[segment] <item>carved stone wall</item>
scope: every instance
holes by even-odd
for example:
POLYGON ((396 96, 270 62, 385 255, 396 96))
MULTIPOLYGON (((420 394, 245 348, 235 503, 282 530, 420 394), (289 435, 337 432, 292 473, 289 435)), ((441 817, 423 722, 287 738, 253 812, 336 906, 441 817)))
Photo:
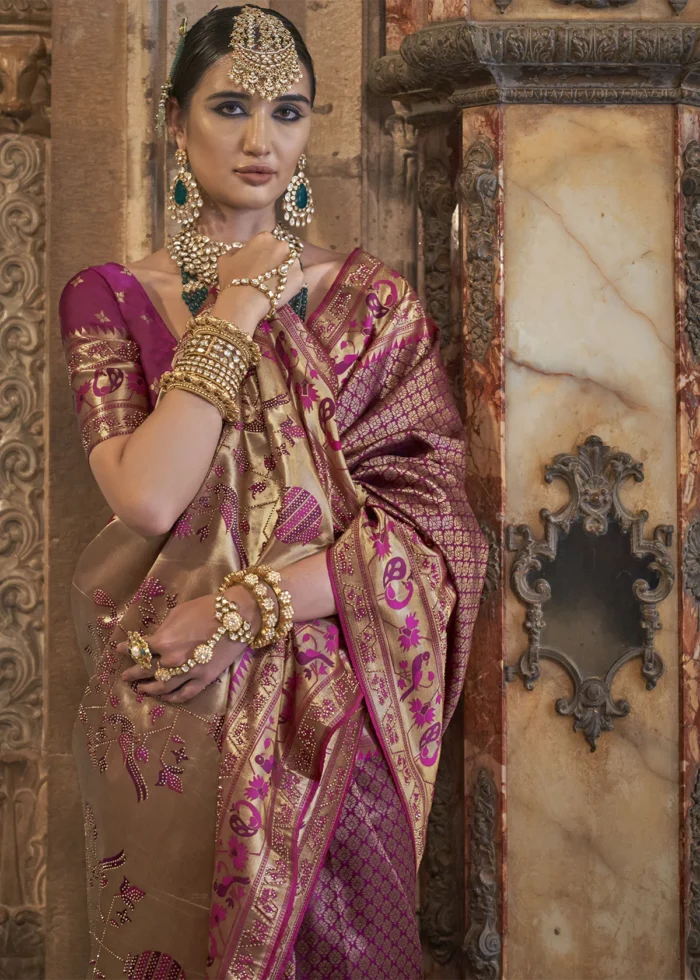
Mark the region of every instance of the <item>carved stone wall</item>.
POLYGON ((48 48, 51 10, 48 1, 0 0, 0 977, 31 977, 43 975, 46 854, 46 768, 43 750, 44 594, 43 556, 44 540, 43 492, 44 476, 44 363, 46 286, 45 265, 46 216, 45 211, 48 121, 48 48))

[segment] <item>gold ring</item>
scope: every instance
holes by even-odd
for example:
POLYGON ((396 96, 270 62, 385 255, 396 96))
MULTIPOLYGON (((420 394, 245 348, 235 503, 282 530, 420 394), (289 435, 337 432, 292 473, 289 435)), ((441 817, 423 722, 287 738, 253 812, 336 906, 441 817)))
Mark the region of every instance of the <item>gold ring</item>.
POLYGON ((147 641, 140 632, 136 631, 127 632, 127 637, 129 645, 129 653, 133 661, 140 667, 145 670, 150 669, 152 662, 152 653, 147 641))

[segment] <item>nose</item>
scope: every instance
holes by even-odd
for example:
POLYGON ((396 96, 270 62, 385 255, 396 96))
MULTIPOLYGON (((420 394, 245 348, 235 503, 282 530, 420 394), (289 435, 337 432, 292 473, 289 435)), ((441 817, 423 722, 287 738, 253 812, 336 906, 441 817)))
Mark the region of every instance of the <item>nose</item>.
POLYGON ((252 112, 246 127, 243 146, 244 152, 253 156, 265 156, 269 151, 269 142, 268 121, 265 111, 252 112))

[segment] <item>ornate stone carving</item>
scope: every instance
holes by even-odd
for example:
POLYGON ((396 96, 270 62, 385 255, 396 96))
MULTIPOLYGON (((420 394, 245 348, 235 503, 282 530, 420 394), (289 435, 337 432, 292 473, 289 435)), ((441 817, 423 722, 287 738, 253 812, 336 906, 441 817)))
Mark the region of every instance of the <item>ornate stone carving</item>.
POLYGON ((685 541, 683 547, 682 563, 683 569, 684 588, 700 603, 700 521, 696 520, 689 524, 686 533, 685 541))
POLYGON ((0 821, 3 843, 0 859, 0 894, 8 907, 0 907, 0 975, 42 976, 41 910, 44 904, 45 851, 44 846, 46 811, 40 757, 42 740, 43 606, 43 463, 44 338, 45 142, 32 136, 0 135, 0 609, 2 641, 0 647, 0 821), (5 972, 3 959, 13 965, 5 972))
POLYGON ((496 277, 497 229, 497 211, 498 180, 495 143, 483 137, 468 148, 458 183, 460 195, 466 214, 467 229, 466 252, 467 306, 466 312, 467 340, 471 355, 482 363, 486 357, 494 334, 495 303, 494 286, 496 277))
POLYGON ((579 5, 585 8, 592 9, 600 9, 620 7, 636 2, 636 0, 554 0, 554 2, 560 5, 565 6, 579 5))
POLYGON ((452 21, 426 27, 405 38, 399 52, 379 58, 372 67, 371 82, 378 92, 401 101, 410 110, 410 117, 416 125, 431 125, 462 107, 502 102, 528 103, 547 102, 576 103, 655 103, 662 102, 700 104, 700 81, 691 68, 700 60, 700 26, 661 23, 550 21, 519 23, 452 21))
POLYGON ((511 4, 512 0, 494 0, 495 4, 498 9, 500 13, 504 13, 511 4))
POLYGON ((689 843, 689 864, 688 868, 689 884, 689 901, 687 907, 686 951, 687 976, 694 978, 700 977, 700 768, 696 776, 691 798, 692 804, 689 808, 687 818, 687 832, 689 843))
POLYGON ((463 944, 467 962, 467 977, 471 980, 497 980, 501 974, 501 962, 502 940, 498 929, 499 881, 499 870, 496 865, 495 839, 497 804, 497 790, 487 769, 483 768, 478 772, 471 794, 468 799, 469 815, 469 838, 468 929, 463 944))
MULTIPOLYGON (((457 842, 462 838, 461 812, 463 803, 460 790, 461 782, 459 775, 463 766, 463 740, 460 728, 455 720, 446 731, 436 782, 427 835, 426 849, 422 865, 425 882, 421 889, 421 906, 419 916, 421 937, 433 959, 442 966, 451 964, 456 973, 461 974, 460 964, 455 961, 455 956, 461 953, 459 949, 464 918, 464 908, 460 897, 464 894, 463 853, 457 842)), ((457 710, 458 716, 463 709, 461 701, 457 710)))
MULTIPOLYGON (((668 549, 671 544, 673 529, 667 525, 656 526, 652 539, 644 538, 644 526, 649 516, 644 509, 635 514, 627 510, 620 498, 621 486, 628 478, 640 483, 644 478, 642 465, 625 453, 612 451, 596 436, 590 436, 575 454, 559 454, 545 470, 546 483, 559 478, 566 483, 570 498, 555 514, 544 508, 540 513, 545 532, 542 539, 536 539, 528 525, 509 526, 505 542, 509 551, 517 551, 511 570, 511 584, 516 595, 527 608, 524 629, 528 636, 528 646, 517 667, 506 667, 507 681, 520 674, 527 689, 531 690, 540 674, 540 658, 547 658, 561 665, 571 677, 574 690, 570 699, 560 698, 556 703, 557 713, 574 718, 574 730, 582 730, 593 752, 602 730, 612 730, 614 717, 625 717, 631 708, 625 699, 614 701, 611 692, 613 679, 624 664, 637 657, 642 659, 642 672, 648 689, 652 689, 663 672, 663 664, 655 647, 654 634, 661 628, 657 607, 670 593, 674 580, 674 568, 668 549), (641 646, 626 642, 619 656, 618 637, 609 656, 600 658, 606 669, 591 671, 589 663, 577 661, 560 648, 542 646, 542 635, 546 625, 542 606, 553 597, 551 584, 544 576, 533 581, 532 575, 542 570, 542 562, 554 563, 565 539, 576 525, 581 525, 586 535, 601 538, 608 534, 611 520, 629 537, 629 554, 639 561, 649 560, 648 570, 655 578, 654 582, 647 581, 636 568, 629 588, 640 609, 634 613, 635 625, 641 621, 643 641, 641 646), (516 547, 518 537, 523 544, 516 547)), ((613 570, 626 576, 630 571, 616 565, 613 570)), ((599 576, 605 571, 605 559, 601 554, 599 576)))
POLYGON ((427 311, 438 327, 442 357, 448 371, 454 394, 461 408, 463 402, 462 375, 462 359, 463 355, 461 333, 450 308, 451 256, 450 249, 452 217, 456 201, 448 164, 439 158, 432 158, 422 167, 419 179, 418 200, 423 217, 424 289, 427 311))
POLYGON ((50 29, 51 17, 51 0, 0 0, 0 24, 24 24, 36 27, 44 27, 50 29))
POLYGON ((693 140, 686 145, 683 154, 683 170, 680 184, 683 197, 683 238, 685 273, 685 327, 693 357, 697 361, 700 357, 700 142, 693 140))
POLYGON ((680 15, 686 7, 688 0, 669 0, 670 5, 676 14, 676 15, 680 15))
POLYGON ((485 521, 481 521, 479 526, 487 538, 488 546, 488 557, 486 575, 481 597, 481 603, 485 602, 491 595, 498 591, 500 586, 501 570, 501 549, 498 531, 485 521))

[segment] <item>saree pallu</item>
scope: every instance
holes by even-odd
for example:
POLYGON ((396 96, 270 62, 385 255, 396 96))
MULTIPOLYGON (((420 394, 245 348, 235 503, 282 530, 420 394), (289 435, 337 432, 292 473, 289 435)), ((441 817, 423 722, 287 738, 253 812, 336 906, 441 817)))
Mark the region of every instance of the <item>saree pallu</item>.
MULTIPOLYGON (((303 974, 293 947, 305 915, 322 892, 326 855, 359 783, 353 772, 358 751, 376 739, 391 773, 412 839, 414 873, 422 853, 442 733, 459 696, 486 562, 485 544, 464 495, 461 427, 438 356, 436 336, 413 291, 399 275, 359 249, 352 253, 318 311, 304 324, 287 305, 255 334, 264 356, 241 388, 241 422, 225 426, 202 489, 166 536, 143 539, 114 517, 79 559, 72 586, 75 625, 89 677, 74 730, 74 747, 84 801, 93 977, 274 980, 303 974), (242 658, 196 698, 182 705, 167 705, 119 679, 130 659, 114 652, 128 630, 152 631, 178 603, 215 591, 230 569, 266 562, 278 568, 325 549, 339 617, 296 625, 287 641, 242 658)), ((175 341, 136 280, 122 267, 113 264, 80 272, 65 289, 61 303, 62 331, 85 451, 104 439, 134 431, 153 408, 158 376, 170 366, 175 341)))

